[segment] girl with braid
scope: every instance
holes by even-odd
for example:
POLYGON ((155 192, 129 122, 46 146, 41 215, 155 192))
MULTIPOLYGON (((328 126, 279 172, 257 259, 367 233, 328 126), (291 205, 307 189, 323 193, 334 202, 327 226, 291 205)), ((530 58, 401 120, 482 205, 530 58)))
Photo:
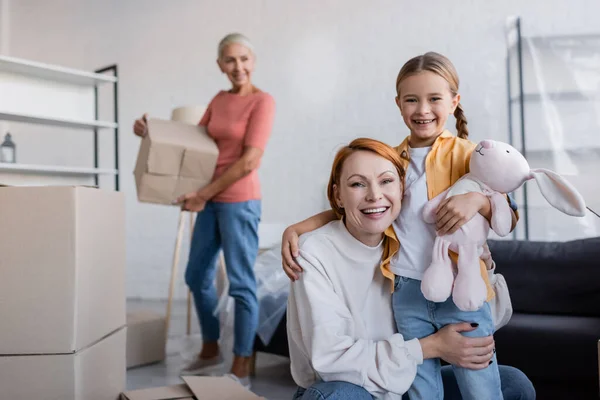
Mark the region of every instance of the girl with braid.
MULTIPOLYGON (((480 262, 482 275, 488 290, 487 302, 476 312, 464 312, 458 309, 451 298, 441 304, 426 300, 421 291, 421 280, 425 271, 432 261, 432 250, 435 237, 453 233, 477 213, 490 220, 492 212, 488 198, 480 193, 470 193, 454 196, 442 202, 437 210, 436 225, 425 223, 421 212, 428 201, 447 189, 469 170, 470 157, 476 145, 468 139, 467 123, 458 92, 459 81, 455 68, 447 58, 437 53, 430 52, 410 59, 401 69, 396 80, 396 103, 410 134, 396 149, 407 172, 400 214, 392 224, 393 231, 381 264, 381 272, 388 279, 392 293, 392 308, 398 332, 407 340, 424 338, 447 326, 455 327, 456 333, 468 337, 492 337, 495 329, 507 323, 510 316, 510 300, 504 277, 493 273, 493 265, 488 252, 480 262), (452 134, 444 128, 449 115, 455 115, 457 135, 452 134), (471 329, 464 330, 464 322, 470 323, 471 329)), ((453 374, 463 399, 503 399, 503 393, 500 380, 504 366, 499 369, 494 349, 478 355, 478 360, 462 363, 450 362, 453 374)), ((284 271, 294 282, 302 270, 294 259, 298 253, 298 236, 322 226, 336 218, 334 212, 330 210, 288 227, 283 236, 282 251, 284 271)), ((438 358, 428 358, 418 366, 415 379, 407 394, 411 400, 444 398, 443 374, 447 373, 438 358)), ((513 229, 517 220, 516 207, 511 203, 513 229)), ((456 254, 450 252, 449 256, 456 262, 456 254)))

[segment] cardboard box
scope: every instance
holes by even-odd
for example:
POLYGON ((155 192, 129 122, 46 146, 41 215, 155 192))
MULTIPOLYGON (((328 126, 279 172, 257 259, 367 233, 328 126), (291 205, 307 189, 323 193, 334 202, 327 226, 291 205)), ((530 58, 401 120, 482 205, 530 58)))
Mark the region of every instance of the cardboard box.
POLYGON ((91 188, 64 187, 0 187, 0 312, 3 327, 0 331, 0 355, 24 354, 67 354, 80 350, 125 325, 125 225, 124 197, 122 193, 91 188))
POLYGON ((0 385, 1 391, 0 398, 5 399, 85 400, 116 400, 125 388, 126 381, 125 358, 125 327, 112 334, 87 348, 73 354, 48 355, 0 356, 0 385))
POLYGON ((161 400, 190 399, 213 400, 265 400, 265 399, 249 391, 231 379, 226 377, 215 377, 190 376, 182 378, 186 384, 155 388, 138 390, 122 393, 121 400, 161 400))
POLYGON ((165 359, 166 330, 166 321, 164 315, 148 310, 141 310, 127 313, 127 339, 126 352, 127 368, 135 367, 161 361, 165 359))
POLYGON ((171 204, 178 196, 197 190, 210 183, 215 171, 219 152, 214 140, 208 135, 204 127, 181 122, 156 119, 148 119, 148 135, 142 139, 134 172, 139 201, 162 204, 171 204))

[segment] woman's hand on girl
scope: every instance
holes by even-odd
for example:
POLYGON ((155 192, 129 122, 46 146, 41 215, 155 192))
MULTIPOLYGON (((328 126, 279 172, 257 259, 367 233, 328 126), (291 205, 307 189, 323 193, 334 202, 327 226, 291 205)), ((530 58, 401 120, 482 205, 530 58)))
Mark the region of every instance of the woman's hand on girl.
POLYGON ((478 325, 465 322, 445 326, 436 333, 420 340, 423 350, 423 354, 424 358, 440 358, 453 365, 474 370, 483 369, 490 365, 494 352, 495 344, 493 336, 479 337, 467 337, 462 335, 461 332, 468 332, 476 329, 478 325))
POLYGON ((490 203, 488 198, 483 194, 475 192, 465 193, 467 194, 456 195, 444 200, 439 206, 436 212, 436 228, 439 236, 454 233, 463 225, 471 219, 476 214, 482 210, 488 214, 490 209, 490 203))

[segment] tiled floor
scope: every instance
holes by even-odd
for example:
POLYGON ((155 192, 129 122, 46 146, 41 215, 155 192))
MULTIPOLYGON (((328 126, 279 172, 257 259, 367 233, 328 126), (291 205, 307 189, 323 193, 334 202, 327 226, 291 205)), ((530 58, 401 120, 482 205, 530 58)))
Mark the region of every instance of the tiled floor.
MULTIPOLYGON (((162 363, 131 369, 127 373, 127 389, 129 390, 175 384, 182 382, 179 376, 179 371, 186 362, 186 358, 191 356, 201 343, 200 340, 198 324, 195 320, 192 325, 192 333, 191 338, 186 336, 186 302, 176 302, 173 307, 171 324, 167 346, 167 359, 162 363)), ((270 400, 291 399, 296 388, 289 372, 289 359, 263 353, 259 353, 257 357, 257 366, 256 375, 252 381, 252 391, 270 400)), ((164 312, 166 308, 166 302, 129 300, 127 304, 128 310, 149 309, 164 312)), ((230 361, 231 357, 225 354, 226 360, 230 361)), ((229 371, 224 369, 223 373, 229 371)))

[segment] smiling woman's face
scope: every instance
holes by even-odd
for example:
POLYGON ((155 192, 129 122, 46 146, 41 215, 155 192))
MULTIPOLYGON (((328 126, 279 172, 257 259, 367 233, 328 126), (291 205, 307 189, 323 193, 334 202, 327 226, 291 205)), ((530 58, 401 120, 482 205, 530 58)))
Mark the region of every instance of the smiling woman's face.
POLYGON ((251 83, 251 79, 255 64, 255 57, 249 48, 237 43, 231 43, 224 47, 218 61, 218 64, 222 72, 226 74, 228 78, 234 87, 241 87, 251 83))
POLYGON ((334 186, 335 196, 338 205, 343 207, 347 229, 356 239, 369 246, 376 246, 381 240, 384 232, 398 216, 401 207, 402 183, 396 168, 392 162, 370 151, 356 151, 346 159, 342 168, 339 184, 334 186))

